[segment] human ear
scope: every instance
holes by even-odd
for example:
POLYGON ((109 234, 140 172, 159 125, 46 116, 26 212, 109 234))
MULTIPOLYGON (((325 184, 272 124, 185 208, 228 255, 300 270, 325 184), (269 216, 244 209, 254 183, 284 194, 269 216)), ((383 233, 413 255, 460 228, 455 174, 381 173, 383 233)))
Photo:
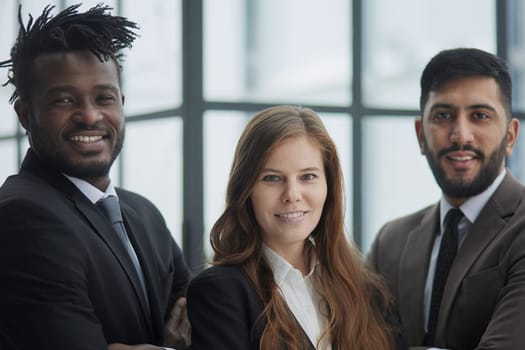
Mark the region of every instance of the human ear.
POLYGON ((422 117, 415 119, 415 129, 421 154, 425 156, 426 150, 425 141, 423 129, 423 124, 422 117))
POLYGON ((512 118, 508 124, 507 127, 507 141, 505 151, 506 157, 510 156, 512 152, 516 142, 520 124, 518 119, 514 118, 512 118))
POLYGON ((14 108, 18 117, 18 119, 24 129, 28 132, 30 131, 30 114, 29 107, 27 103, 20 99, 19 99, 14 103, 14 108))

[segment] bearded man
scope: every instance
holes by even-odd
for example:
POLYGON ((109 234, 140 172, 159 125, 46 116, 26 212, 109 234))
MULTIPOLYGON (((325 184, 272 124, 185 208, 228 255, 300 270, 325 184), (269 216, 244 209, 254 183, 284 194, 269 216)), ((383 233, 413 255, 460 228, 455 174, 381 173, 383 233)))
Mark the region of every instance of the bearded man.
POLYGON ((511 80, 506 63, 499 57, 477 49, 461 48, 439 52, 425 67, 421 79, 420 117, 414 122, 421 153, 426 157, 437 183, 443 192, 439 202, 417 212, 387 223, 379 231, 369 254, 369 262, 386 280, 394 299, 394 305, 403 324, 403 330, 411 349, 448 349, 461 350, 484 349, 513 350, 523 349, 525 337, 521 324, 525 321, 525 224, 525 188, 513 177, 505 166, 505 158, 511 155, 518 135, 519 121, 511 116, 511 80))

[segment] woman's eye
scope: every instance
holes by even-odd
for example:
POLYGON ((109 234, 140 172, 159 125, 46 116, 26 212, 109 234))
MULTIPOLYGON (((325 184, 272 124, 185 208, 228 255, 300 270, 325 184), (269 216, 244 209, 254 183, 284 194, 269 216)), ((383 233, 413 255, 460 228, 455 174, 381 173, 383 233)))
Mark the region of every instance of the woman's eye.
POLYGON ((263 177, 263 181, 271 182, 275 182, 280 180, 280 177, 276 175, 266 175, 263 177))
POLYGON ((302 179, 306 181, 311 181, 317 178, 317 175, 313 174, 306 174, 302 176, 302 179))

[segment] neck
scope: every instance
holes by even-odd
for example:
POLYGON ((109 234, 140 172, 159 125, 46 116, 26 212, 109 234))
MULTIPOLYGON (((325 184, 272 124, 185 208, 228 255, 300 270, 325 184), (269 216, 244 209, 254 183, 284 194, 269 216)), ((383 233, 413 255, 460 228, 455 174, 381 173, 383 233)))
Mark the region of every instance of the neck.
POLYGON ((300 244, 292 244, 285 246, 274 246, 267 243, 269 247, 273 250, 283 258, 295 268, 302 272, 303 276, 309 273, 310 267, 309 257, 306 256, 305 241, 300 244))

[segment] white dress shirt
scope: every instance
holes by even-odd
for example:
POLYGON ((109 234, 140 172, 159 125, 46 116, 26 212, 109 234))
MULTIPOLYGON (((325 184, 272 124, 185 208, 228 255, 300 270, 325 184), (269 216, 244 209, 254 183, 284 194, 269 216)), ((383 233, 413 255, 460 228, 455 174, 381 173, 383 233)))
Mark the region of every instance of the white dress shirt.
POLYGON ((100 191, 100 190, 88 182, 82 179, 63 174, 67 178, 92 202, 94 204, 101 199, 105 198, 109 196, 114 196, 118 198, 115 188, 111 180, 110 181, 105 192, 100 191))
MULTIPOLYGON (((100 190, 88 182, 82 179, 81 179, 64 174, 63 175, 67 178, 93 203, 94 204, 100 200, 109 196, 114 196, 118 198, 115 188, 111 180, 108 185, 105 192, 100 191, 100 190)), ((130 241, 128 239, 126 243, 131 247, 133 253, 136 255, 135 251, 130 241)), ((172 348, 163 347, 160 349, 169 350, 176 350, 172 348)), ((143 278, 142 275, 138 277, 143 278)), ((139 272, 142 273, 142 270, 139 272)), ((147 301, 147 295, 146 298, 147 301)))
MULTIPOLYGON (((100 190, 85 180, 74 177, 64 174, 64 176, 70 180, 94 205, 100 200, 106 198, 110 196, 114 196, 118 198, 115 188, 111 180, 108 185, 105 192, 100 191, 100 190)), ((134 247, 128 237, 123 241, 123 244, 127 245, 127 250, 133 255, 132 260, 136 261, 137 266, 135 266, 141 280, 143 286, 145 286, 144 275, 134 247)), ((146 300, 148 300, 147 294, 145 296, 146 300)))
MULTIPOLYGON (((486 190, 481 193, 466 200, 459 208, 463 212, 464 216, 460 221, 458 225, 458 251, 468 233, 468 230, 490 198, 502 182, 506 173, 505 169, 493 182, 486 190)), ((442 237, 444 229, 444 219, 446 214, 452 207, 443 196, 440 201, 440 232, 436 237, 433 246, 430 259, 425 289, 423 306, 424 308, 425 332, 428 332, 428 321, 433 284, 436 265, 442 237)), ((439 348, 429 348, 429 350, 435 349, 439 348)))
MULTIPOLYGON (((310 272, 304 277, 300 270, 295 268, 287 261, 266 245, 263 245, 264 254, 268 261, 272 269, 275 281, 279 288, 282 295, 288 306, 306 334, 311 342, 316 346, 322 332, 327 326, 327 317, 321 313, 320 304, 322 298, 321 294, 317 291, 314 285, 315 277, 319 272, 317 259, 314 258, 312 262, 310 272)), ((321 343, 319 349, 332 350, 330 342, 326 340, 321 343)))

